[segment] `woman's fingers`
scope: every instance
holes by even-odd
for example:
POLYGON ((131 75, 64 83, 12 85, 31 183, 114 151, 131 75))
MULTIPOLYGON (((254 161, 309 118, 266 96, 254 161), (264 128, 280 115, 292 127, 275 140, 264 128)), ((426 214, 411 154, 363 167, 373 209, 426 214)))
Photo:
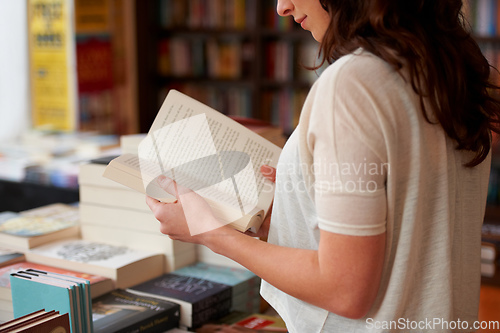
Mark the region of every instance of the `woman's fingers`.
POLYGON ((275 182, 276 178, 276 169, 273 167, 266 165, 262 165, 260 169, 262 175, 268 179, 273 182, 275 182))

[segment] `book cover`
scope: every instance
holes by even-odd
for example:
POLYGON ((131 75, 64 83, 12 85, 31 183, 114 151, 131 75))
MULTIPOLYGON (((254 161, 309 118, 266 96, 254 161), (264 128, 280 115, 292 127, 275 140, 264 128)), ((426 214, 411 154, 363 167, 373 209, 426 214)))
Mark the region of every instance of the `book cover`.
POLYGON ((244 292, 247 290, 260 286, 260 278, 252 272, 246 269, 219 265, 216 265, 203 262, 198 262, 196 263, 182 268, 172 272, 174 274, 199 278, 231 286, 233 295, 236 295, 244 292))
POLYGON ((0 332, 9 332, 44 333, 48 332, 53 333, 69 333, 71 330, 69 319, 69 314, 61 314, 57 311, 46 311, 42 309, 6 322, 0 325, 0 332))
POLYGON ((48 265, 87 273, 107 277, 115 281, 116 288, 125 288, 148 280, 164 273, 165 255, 161 253, 137 250, 126 246, 119 246, 107 243, 90 241, 82 239, 70 239, 50 243, 30 250, 25 253, 27 260, 31 262, 46 264, 48 265))
POLYGON ((25 250, 53 241, 53 240, 79 236, 79 215, 78 208, 71 205, 57 203, 17 213, 7 211, 0 213, 0 241, 2 245, 17 249, 25 250))
POLYGON ((234 324, 236 326, 242 327, 254 330, 261 332, 288 332, 285 324, 283 320, 279 317, 256 313, 250 315, 234 324))
POLYGON ((172 328, 178 327, 180 318, 180 308, 179 304, 152 297, 140 296, 121 289, 117 289, 95 299, 92 306, 94 329, 94 333, 109 333, 142 332, 146 333, 163 332, 172 328))
POLYGON ((91 298, 95 298, 112 290, 115 289, 114 282, 109 278, 103 276, 70 270, 47 265, 24 261, 0 268, 0 299, 5 300, 12 301, 10 282, 10 274, 20 271, 24 271, 32 269, 56 273, 72 276, 88 280, 91 286, 91 298))
POLYGON ((47 332, 54 333, 71 333, 71 328, 69 318, 69 313, 62 314, 57 313, 52 315, 45 318, 41 318, 37 321, 27 323, 19 332, 34 333, 43 333, 47 332))
POLYGON ((92 301, 90 281, 86 279, 73 276, 56 273, 48 271, 38 270, 30 268, 22 272, 28 275, 33 276, 39 277, 43 279, 51 279, 57 281, 63 281, 67 283, 76 283, 79 295, 76 297, 80 299, 80 308, 79 319, 83 326, 83 331, 89 333, 93 333, 92 318, 92 301))
POLYGON ((10 278, 12 293, 14 316, 17 317, 23 316, 42 309, 46 309, 58 311, 62 314, 69 313, 71 328, 71 332, 76 333, 82 332, 81 324, 78 320, 79 306, 79 301, 77 298, 77 292, 67 284, 51 283, 45 280, 38 279, 19 273, 13 273, 10 278))
POLYGON ((208 321, 218 318, 227 314, 231 307, 231 287, 226 285, 210 281, 187 276, 184 276, 168 273, 130 288, 127 291, 141 295, 156 297, 181 304, 181 313, 180 324, 189 328, 196 328, 208 321))
MULTIPOLYGON (((159 187, 156 180, 158 176, 163 175, 175 180, 179 185, 194 191, 206 199, 220 223, 230 225, 239 231, 258 230, 272 202, 274 193, 274 184, 260 174, 260 165, 267 164, 275 167, 281 151, 279 147, 232 119, 196 100, 172 88, 168 94, 153 123, 146 137, 139 146, 138 155, 125 154, 111 161, 105 169, 104 176, 135 190, 165 202, 175 201, 174 197, 159 187)), ((192 235, 211 230, 212 226, 203 226, 186 211, 186 218, 192 235)))
POLYGON ((284 320, 280 317, 276 315, 257 313, 259 312, 232 311, 229 314, 215 321, 209 323, 200 329, 200 333, 213 331, 214 326, 216 330, 221 325, 227 325, 231 327, 234 327, 235 331, 249 332, 253 331, 264 332, 288 332, 284 320), (240 326, 240 330, 236 329, 240 326))
POLYGON ((12 319, 6 321, 2 323, 0 323, 0 331, 5 330, 8 328, 11 329, 16 326, 27 322, 33 320, 44 317, 53 313, 55 313, 55 311, 53 310, 49 312, 45 311, 45 309, 40 309, 29 314, 12 319))

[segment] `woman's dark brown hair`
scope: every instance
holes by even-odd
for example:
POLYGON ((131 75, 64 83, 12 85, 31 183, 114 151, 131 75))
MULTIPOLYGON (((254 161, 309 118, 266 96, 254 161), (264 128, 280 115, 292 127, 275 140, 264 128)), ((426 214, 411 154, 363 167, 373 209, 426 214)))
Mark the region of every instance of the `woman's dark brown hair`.
POLYGON ((479 164, 486 158, 491 148, 491 131, 499 132, 500 112, 499 88, 490 81, 490 66, 472 37, 461 11, 462 0, 320 0, 322 5, 330 13, 331 23, 323 38, 321 45, 322 62, 331 62, 361 47, 381 58, 399 70, 403 66, 402 59, 407 62, 413 88, 420 96, 421 104, 426 120, 431 122, 424 106, 424 99, 429 97, 428 102, 438 121, 449 137, 457 141, 457 149, 473 151, 476 156, 465 165, 471 167, 479 164))

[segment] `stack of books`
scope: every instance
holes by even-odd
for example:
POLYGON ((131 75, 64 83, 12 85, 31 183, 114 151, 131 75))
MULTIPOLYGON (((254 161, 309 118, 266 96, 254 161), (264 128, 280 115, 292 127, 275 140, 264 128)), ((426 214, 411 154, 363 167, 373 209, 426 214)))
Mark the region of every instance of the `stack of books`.
POLYGON ((69 314, 70 333, 93 333, 92 312, 92 302, 90 294, 90 282, 87 280, 70 276, 45 271, 31 270, 25 270, 11 274, 10 279, 12 293, 14 314, 15 318, 25 316, 41 309, 58 311, 62 314, 69 314))
POLYGON ((218 319, 229 314, 231 307, 232 295, 232 291, 230 286, 190 276, 184 276, 171 273, 168 273, 161 276, 131 287, 126 291, 142 296, 152 297, 161 299, 176 303, 180 305, 180 321, 179 326, 184 329, 193 330, 197 329, 207 322, 218 319))
POLYGON ((117 289, 108 293, 93 300, 92 308, 94 329, 94 333, 140 332, 144 333, 153 332, 164 332, 170 329, 179 327, 180 313, 180 306, 176 303, 171 302, 151 297, 136 295, 121 289, 117 289))
POLYGON ((24 211, 19 213, 15 212, 5 211, 0 213, 0 244, 11 249, 15 249, 22 252, 44 244, 49 243, 55 240, 80 237, 79 214, 78 206, 58 203, 48 205, 24 211))
POLYGON ((209 264, 204 262, 198 262, 198 263, 184 267, 171 273, 179 275, 188 276, 227 285, 231 287, 232 296, 231 311, 236 311, 250 313, 256 313, 260 311, 260 287, 261 279, 255 274, 244 268, 239 268, 209 264))
POLYGON ((54 242, 41 246, 35 248, 25 253, 27 261, 62 268, 103 276, 113 280, 116 288, 125 288, 147 280, 160 275, 164 273, 165 256, 161 253, 135 249, 130 247, 115 245, 108 243, 92 241, 81 239, 69 239, 54 242))
POLYGON ((196 249, 195 245, 173 240, 160 233, 160 225, 147 205, 144 195, 103 177, 103 172, 110 160, 117 156, 111 156, 90 161, 80 166, 79 179, 81 233, 82 239, 91 241, 104 242, 120 246, 129 246, 139 250, 158 252, 165 254, 165 273, 196 262, 196 249))
POLYGON ((102 276, 89 274, 51 266, 24 261, 21 262, 14 263, 0 267, 0 322, 5 322, 14 319, 14 313, 10 279, 10 275, 19 271, 27 271, 31 270, 46 271, 62 274, 78 278, 82 278, 90 282, 91 299, 107 293, 115 289, 115 286, 113 280, 102 276))
POLYGON ((68 313, 62 314, 54 310, 46 311, 45 308, 15 319, 10 320, 0 325, 0 331, 3 332, 60 332, 70 332, 71 330, 68 313))

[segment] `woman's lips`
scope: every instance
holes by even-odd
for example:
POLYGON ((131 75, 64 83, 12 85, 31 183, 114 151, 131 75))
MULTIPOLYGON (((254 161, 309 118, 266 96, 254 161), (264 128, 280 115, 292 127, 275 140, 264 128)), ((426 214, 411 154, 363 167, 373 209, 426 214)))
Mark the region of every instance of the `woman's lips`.
POLYGON ((305 30, 306 30, 304 22, 305 22, 306 18, 307 17, 303 17, 295 20, 297 21, 296 22, 301 25, 301 27, 305 30))

